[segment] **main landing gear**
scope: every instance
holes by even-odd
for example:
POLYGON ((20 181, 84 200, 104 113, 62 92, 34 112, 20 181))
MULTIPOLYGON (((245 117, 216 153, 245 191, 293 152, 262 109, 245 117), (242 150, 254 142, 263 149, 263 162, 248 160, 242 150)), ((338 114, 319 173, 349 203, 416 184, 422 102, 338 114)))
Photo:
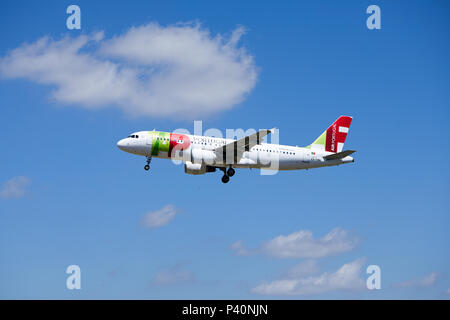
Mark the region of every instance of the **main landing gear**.
POLYGON ((144 168, 147 172, 150 168, 150 163, 152 159, 151 155, 150 157, 149 155, 147 158, 146 164, 147 163, 144 167, 144 168))
POLYGON ((228 175, 224 174, 221 180, 222 180, 223 183, 228 183, 230 179, 230 177, 228 175))
POLYGON ((221 180, 222 180, 223 183, 228 183, 230 179, 230 177, 234 176, 235 172, 235 170, 231 167, 227 169, 225 168, 221 168, 224 174, 221 180))

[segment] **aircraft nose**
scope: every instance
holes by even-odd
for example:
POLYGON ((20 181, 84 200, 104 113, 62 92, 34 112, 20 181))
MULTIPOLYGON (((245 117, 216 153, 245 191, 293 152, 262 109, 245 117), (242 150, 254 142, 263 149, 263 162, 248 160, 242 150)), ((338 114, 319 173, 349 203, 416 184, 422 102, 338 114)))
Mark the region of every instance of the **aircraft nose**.
POLYGON ((125 151, 125 148, 127 144, 126 143, 125 139, 122 139, 117 142, 117 147, 121 150, 125 151))

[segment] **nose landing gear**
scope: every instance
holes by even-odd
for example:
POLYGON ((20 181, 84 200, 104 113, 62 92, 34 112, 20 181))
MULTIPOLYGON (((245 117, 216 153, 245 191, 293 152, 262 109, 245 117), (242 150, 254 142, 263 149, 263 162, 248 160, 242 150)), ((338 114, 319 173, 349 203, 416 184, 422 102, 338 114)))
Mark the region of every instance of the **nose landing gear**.
POLYGON ((149 155, 147 158, 147 163, 144 167, 144 168, 147 172, 150 168, 150 163, 152 159, 151 155, 150 157, 149 155))

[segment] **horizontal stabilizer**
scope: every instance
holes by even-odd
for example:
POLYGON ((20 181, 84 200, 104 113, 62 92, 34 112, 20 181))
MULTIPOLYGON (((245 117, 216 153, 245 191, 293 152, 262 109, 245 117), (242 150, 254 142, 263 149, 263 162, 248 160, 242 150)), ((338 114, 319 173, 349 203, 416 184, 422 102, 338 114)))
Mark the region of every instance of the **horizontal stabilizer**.
POLYGON ((329 155, 324 157, 325 160, 335 160, 342 159, 346 157, 355 152, 357 151, 355 150, 347 150, 345 151, 329 155))

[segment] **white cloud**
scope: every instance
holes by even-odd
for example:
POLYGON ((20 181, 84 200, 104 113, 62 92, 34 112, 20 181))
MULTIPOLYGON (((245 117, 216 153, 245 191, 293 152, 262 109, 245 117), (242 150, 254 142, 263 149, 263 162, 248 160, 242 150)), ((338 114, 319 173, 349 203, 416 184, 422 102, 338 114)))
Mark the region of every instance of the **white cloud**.
POLYGON ((251 254, 247 248, 244 245, 242 241, 243 240, 239 240, 235 242, 229 247, 238 255, 243 256, 245 256, 251 254))
POLYGON ((161 271, 156 274, 152 282, 157 285, 169 285, 184 284, 191 283, 196 279, 193 273, 189 271, 184 269, 182 265, 176 265, 172 267, 161 271))
POLYGON ((323 237, 318 239, 314 239, 312 232, 308 230, 301 230, 285 236, 281 235, 263 244, 261 248, 251 251, 247 249, 241 241, 236 242, 231 248, 238 254, 263 253, 274 257, 283 258, 320 258, 338 254, 352 250, 358 243, 357 237, 350 237, 347 231, 340 228, 335 228, 323 237))
POLYGON ((178 24, 165 27, 155 23, 131 28, 123 34, 105 40, 103 31, 89 36, 65 37, 57 41, 46 36, 30 44, 24 44, 0 59, 0 75, 9 78, 23 78, 53 87, 52 97, 59 102, 91 109, 96 109, 115 106, 132 115, 141 115, 184 118, 213 113, 228 109, 241 102, 253 88, 257 79, 257 70, 252 56, 238 43, 245 30, 241 27, 235 29, 228 38, 219 34, 214 36, 199 24, 178 24))
POLYGON ((448 289, 444 292, 446 295, 450 295, 450 288, 448 289))
POLYGON ((429 287, 435 284, 439 276, 439 273, 435 272, 433 272, 420 279, 415 279, 407 281, 394 284, 394 287, 402 288, 411 287, 429 287))
POLYGON ((3 184, 0 190, 0 198, 6 199, 13 198, 19 198, 24 196, 25 195, 27 186, 30 184, 30 180, 26 177, 22 176, 16 176, 18 177, 14 177, 7 181, 3 184))
POLYGON ((166 225, 173 220, 178 212, 177 208, 175 206, 171 205, 166 205, 166 206, 159 210, 150 212, 145 215, 142 221, 142 223, 145 227, 152 228, 157 228, 166 225))
POLYGON ((261 284, 252 289, 252 292, 256 294, 269 295, 308 295, 324 293, 339 290, 356 290, 363 289, 365 284, 361 277, 360 277, 364 263, 364 259, 358 259, 350 263, 345 264, 333 273, 326 273, 316 276, 287 278, 264 283, 261 284))
POLYGON ((281 235, 271 240, 263 245, 263 251, 272 256, 283 258, 319 258, 334 255, 352 250, 357 244, 357 239, 348 236, 348 232, 340 228, 335 228, 320 239, 314 239, 312 232, 308 230, 301 230, 285 236, 281 235))
POLYGON ((285 273, 285 277, 289 279, 294 279, 313 274, 317 273, 319 270, 319 268, 316 260, 312 260, 310 259, 298 264, 291 268, 285 273))

